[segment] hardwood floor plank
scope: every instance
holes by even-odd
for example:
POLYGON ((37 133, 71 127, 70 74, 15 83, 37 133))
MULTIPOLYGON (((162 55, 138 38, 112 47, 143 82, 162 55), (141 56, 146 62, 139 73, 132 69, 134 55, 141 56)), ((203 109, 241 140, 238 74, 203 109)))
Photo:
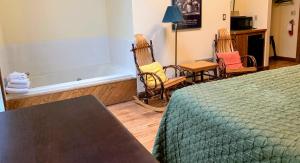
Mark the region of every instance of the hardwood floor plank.
POLYGON ((282 60, 278 60, 270 59, 270 65, 269 63, 270 69, 276 69, 284 67, 293 66, 298 64, 300 63, 288 61, 282 60))
POLYGON ((157 113, 147 109, 138 105, 132 101, 131 102, 127 102, 122 104, 114 105, 107 108, 123 123, 123 124, 146 148, 148 150, 151 152, 154 144, 155 137, 157 133, 160 123, 162 117, 162 113, 157 113))

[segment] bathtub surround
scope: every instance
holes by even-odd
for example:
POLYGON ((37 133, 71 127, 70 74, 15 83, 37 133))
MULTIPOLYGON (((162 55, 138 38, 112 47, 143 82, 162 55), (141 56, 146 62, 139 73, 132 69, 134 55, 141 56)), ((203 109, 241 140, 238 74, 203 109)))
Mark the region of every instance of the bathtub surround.
POLYGON ((6 45, 5 45, 3 33, 2 28, 1 21, 0 23, 0 60, 1 70, 2 76, 6 76, 9 72, 8 59, 6 45))
POLYGON ((0 7, 0 38, 0 67, 6 72, 5 76, 12 71, 29 72, 32 87, 26 95, 11 95, 7 96, 9 108, 16 108, 30 106, 50 102, 91 94, 101 99, 107 105, 114 104, 130 100, 136 93, 136 88, 135 69, 133 57, 130 51, 133 36, 132 11, 132 7, 131 0, 63 0, 31 0, 27 1, 19 0, 0 0, 0 7))
POLYGON ((109 44, 110 54, 112 63, 122 68, 122 69, 135 76, 136 75, 136 71, 133 56, 130 51, 133 40, 134 33, 133 28, 132 2, 132 0, 107 0, 106 9, 109 16, 107 21, 108 25, 108 32, 110 37, 109 44))
MULTIPOLYGON (((64 100, 83 96, 88 95, 92 95, 96 97, 102 101, 106 105, 111 105, 120 103, 132 100, 132 96, 136 94, 136 79, 129 78, 125 80, 118 81, 108 80, 111 82, 103 83, 98 85, 86 86, 75 88, 63 91, 62 92, 60 88, 56 93, 55 91, 50 93, 42 94, 36 94, 32 96, 17 98, 19 97, 8 99, 7 104, 7 110, 12 110, 42 104, 64 100)), ((76 83, 71 85, 76 87, 76 83)), ((83 82, 89 82, 88 81, 81 81, 83 82)), ((55 85, 51 86, 55 88, 55 85)))
POLYGON ((85 77, 98 77, 103 75, 103 73, 96 75, 93 71, 100 72, 99 69, 106 70, 108 76, 111 68, 115 69, 119 69, 128 74, 135 75, 134 62, 129 50, 131 46, 131 38, 133 35, 131 9, 131 0, 89 0, 85 1, 77 0, 68 0, 64 1, 56 0, 32 0, 28 1, 18 0, 4 0, 0 2, 0 18, 3 25, 4 39, 7 48, 8 60, 4 62, 8 65, 9 72, 15 71, 26 72, 30 72, 30 77, 32 80, 32 86, 36 87, 67 82, 75 81, 79 79, 88 79, 85 77))
POLYGON ((8 73, 9 75, 10 69, 9 71, 8 60, 7 51, 5 46, 4 45, 0 45, 0 59, 1 71, 3 76, 7 76, 8 73))
POLYGON ((109 41, 109 46, 111 61, 117 68, 121 69, 128 74, 133 75, 131 76, 136 76, 136 70, 133 56, 129 48, 133 42, 134 41, 130 39, 114 38, 110 38, 109 41))
MULTIPOLYGON (((11 70, 26 72, 30 72, 30 76, 33 80, 33 87, 42 86, 33 79, 38 78, 52 76, 56 74, 62 74, 59 72, 72 72, 72 70, 78 70, 93 66, 98 67, 102 65, 109 64, 111 63, 109 52, 108 43, 108 37, 94 37, 96 38, 91 38, 68 40, 56 40, 44 42, 29 43, 9 44, 7 46, 7 50, 10 58, 9 63, 11 70)), ((78 76, 74 76, 73 79, 71 78, 67 80, 71 81, 76 80, 76 78, 84 78, 79 73, 78 76)), ((48 78, 49 83, 43 83, 47 85, 50 84, 57 84, 50 82, 52 79, 48 78)), ((64 78, 64 75, 59 78, 64 78)), ((67 76, 70 74, 64 74, 67 76)), ((58 78, 53 80, 59 80, 58 78)), ((66 82, 63 79, 62 82, 66 82)))
POLYGON ((42 42, 26 44, 15 44, 7 45, 7 51, 9 55, 9 60, 10 70, 30 72, 30 79, 32 79, 32 87, 46 86, 46 85, 63 83, 77 80, 78 78, 87 79, 101 76, 110 75, 110 72, 115 72, 115 69, 121 70, 125 73, 134 76, 135 72, 132 55, 128 49, 131 45, 132 41, 115 38, 104 37, 98 38, 88 38, 77 40, 66 40, 42 42))

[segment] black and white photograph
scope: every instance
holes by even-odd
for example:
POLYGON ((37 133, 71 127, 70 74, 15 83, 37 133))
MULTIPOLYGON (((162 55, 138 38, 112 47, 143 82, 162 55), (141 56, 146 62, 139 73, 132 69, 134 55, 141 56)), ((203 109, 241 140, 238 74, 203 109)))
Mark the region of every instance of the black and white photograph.
POLYGON ((201 12, 202 8, 202 0, 172 0, 172 4, 175 5, 177 5, 181 11, 184 18, 184 21, 179 23, 178 25, 178 29, 186 29, 197 28, 201 28, 202 22, 202 16, 201 12))

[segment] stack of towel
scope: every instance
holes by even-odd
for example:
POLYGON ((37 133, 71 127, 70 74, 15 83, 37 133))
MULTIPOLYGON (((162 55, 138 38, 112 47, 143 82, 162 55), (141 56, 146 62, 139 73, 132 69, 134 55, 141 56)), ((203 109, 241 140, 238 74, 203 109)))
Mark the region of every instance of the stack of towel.
POLYGON ((30 81, 27 74, 24 73, 14 72, 10 74, 9 74, 7 78, 7 81, 6 92, 10 94, 24 94, 29 92, 30 85, 30 81))

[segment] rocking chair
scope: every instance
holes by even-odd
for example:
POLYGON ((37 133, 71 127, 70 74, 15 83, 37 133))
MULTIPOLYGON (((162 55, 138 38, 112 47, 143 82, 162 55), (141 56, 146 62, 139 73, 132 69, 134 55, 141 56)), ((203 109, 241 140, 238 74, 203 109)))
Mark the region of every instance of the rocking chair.
POLYGON ((235 39, 234 41, 231 37, 230 31, 229 33, 227 29, 220 29, 218 32, 218 37, 216 34, 215 45, 215 49, 218 65, 219 63, 219 68, 220 76, 221 78, 225 78, 238 75, 242 75, 244 74, 257 72, 257 63, 255 57, 248 55, 244 55, 240 56, 239 54, 235 49, 235 39), (234 61, 233 62, 235 63, 229 63, 227 58, 230 56, 232 60, 236 55, 238 56, 237 58, 233 59, 234 61))
POLYGON ((181 77, 177 77, 169 79, 164 82, 163 81, 158 75, 152 72, 144 72, 141 70, 141 66, 152 64, 156 62, 154 57, 152 41, 151 40, 149 44, 146 39, 143 35, 139 34, 138 33, 135 37, 135 44, 132 44, 132 51, 134 55, 134 58, 136 66, 140 80, 143 84, 145 90, 146 91, 141 94, 140 94, 138 98, 142 100, 145 104, 148 104, 150 98, 157 96, 163 101, 165 96, 167 102, 168 100, 169 102, 170 95, 170 91, 184 85, 184 81, 185 83, 186 79, 184 76, 184 72, 180 67, 173 65, 163 67, 164 73, 166 74, 167 69, 174 69, 176 73, 179 72, 180 76, 181 77), (152 85, 150 86, 147 82, 148 78, 152 78, 155 82, 154 86, 152 85))

